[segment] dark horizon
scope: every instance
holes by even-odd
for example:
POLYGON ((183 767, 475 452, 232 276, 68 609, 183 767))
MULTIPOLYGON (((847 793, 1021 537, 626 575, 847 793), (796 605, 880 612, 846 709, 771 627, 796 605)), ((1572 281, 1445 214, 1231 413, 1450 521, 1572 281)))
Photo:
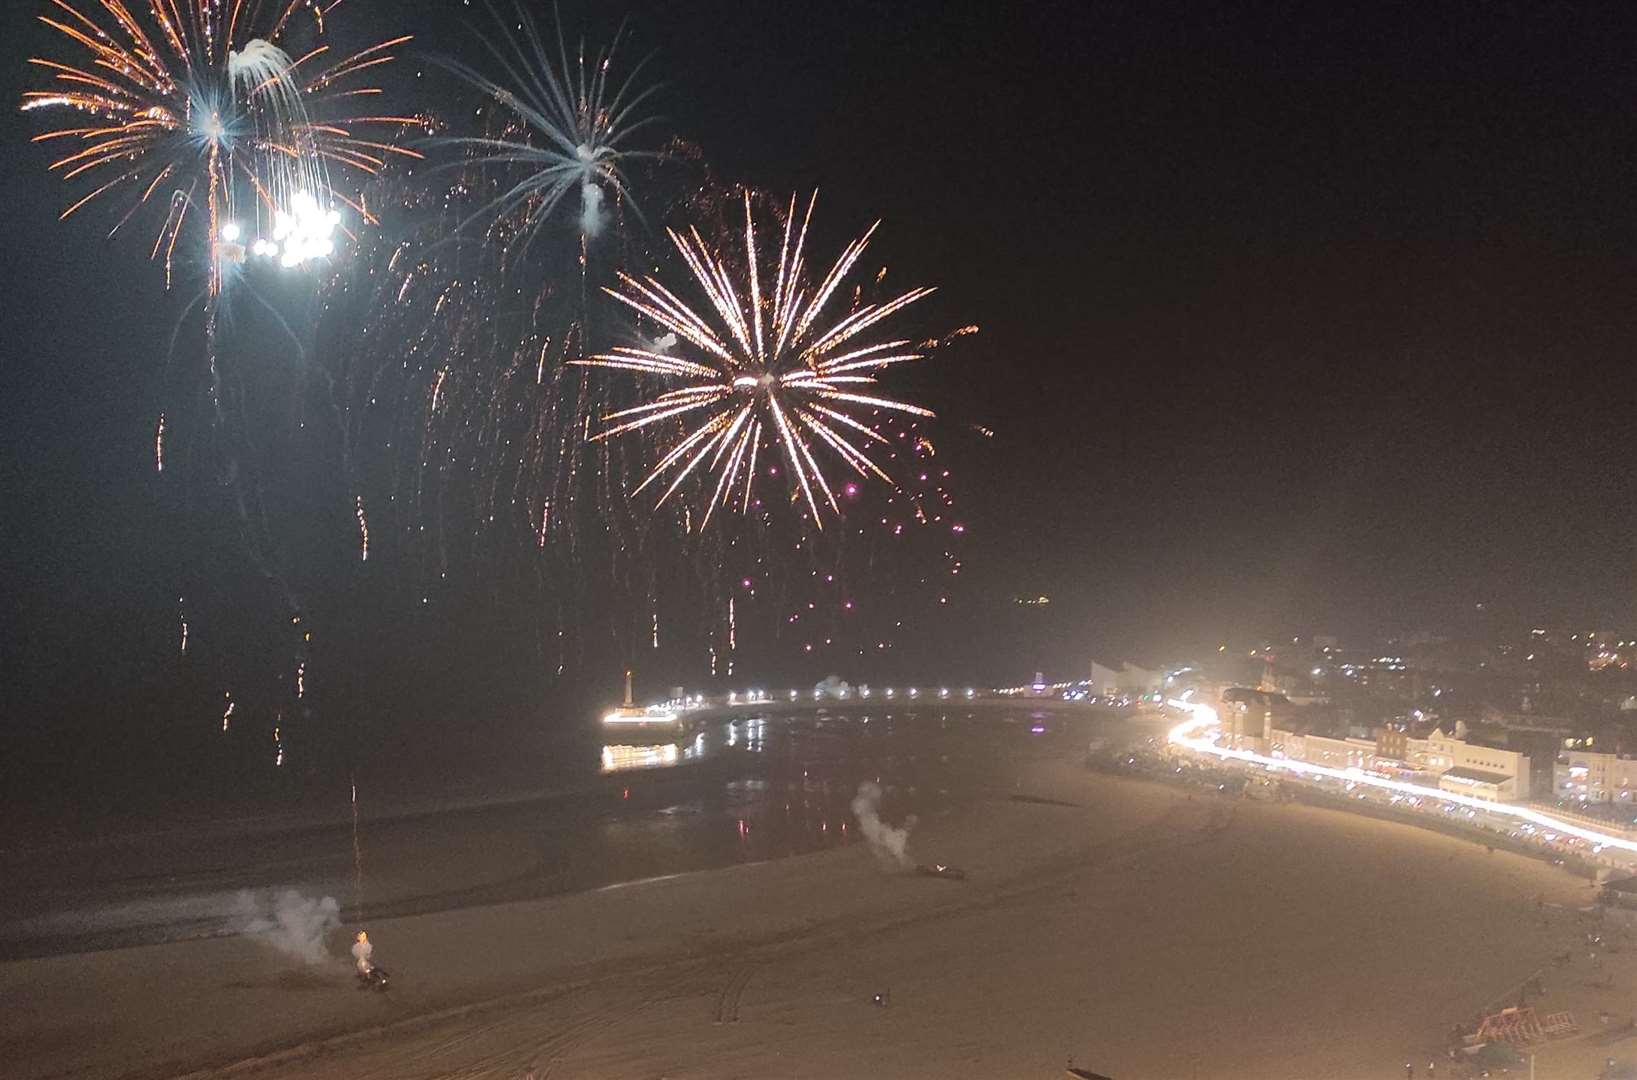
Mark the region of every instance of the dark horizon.
MULTIPOLYGON (((872 253, 899 281, 937 284, 924 329, 979 323, 982 333, 904 377, 935 404, 969 534, 948 611, 926 617, 901 655, 911 677, 1071 675, 1094 654, 1163 658, 1284 633, 1366 635, 1469 628, 1478 603, 1501 630, 1541 620, 1632 627, 1636 507, 1629 488, 1637 234, 1628 202, 1637 158, 1637 18, 1589 6, 1527 12, 1355 4, 1239 13, 1180 5, 1035 5, 1022 12, 870 3, 749 5, 634 3, 606 13, 564 4, 564 27, 597 43, 628 16, 626 56, 649 55, 667 127, 699 147, 717 176, 778 194, 818 189, 825 252, 880 217, 872 253), (1042 593, 1050 608, 1019 610, 1011 598, 1042 593)), ((169 400, 159 371, 180 302, 134 237, 103 240, 108 218, 88 212, 58 223, 68 190, 47 175, 33 117, 10 112, 0 131, 14 240, 4 270, 4 453, 7 733, 78 730, 183 707, 203 726, 224 682, 276 681, 244 673, 271 644, 266 630, 220 634, 221 671, 179 673, 171 643, 179 565, 206 574, 219 607, 259 595, 255 574, 221 537, 191 553, 165 527, 180 495, 157 495, 151 460, 154 420, 169 400)), ((520 709, 537 692, 593 701, 631 661, 636 631, 591 643, 557 687, 541 665, 543 629, 515 599, 530 574, 526 537, 417 612, 421 583, 384 569, 365 587, 337 577, 315 609, 348 611, 348 645, 315 662, 334 713, 467 712, 520 709)), ((0 93, 17 101, 27 55, 47 46, 32 3, 9 9, 0 93)), ((763 682, 858 674, 782 638, 760 650, 763 682)), ((708 683, 698 649, 649 659, 645 686, 708 683)), ((407 17, 423 57, 471 10, 453 4, 407 17)), ((374 7, 344 15, 372 31, 393 28, 374 7)))

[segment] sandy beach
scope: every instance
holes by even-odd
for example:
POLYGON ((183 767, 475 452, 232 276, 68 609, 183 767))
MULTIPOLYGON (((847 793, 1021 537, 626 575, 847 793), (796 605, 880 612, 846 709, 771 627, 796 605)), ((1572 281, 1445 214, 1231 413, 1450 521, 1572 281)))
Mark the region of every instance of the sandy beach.
POLYGON ((0 964, 1 1053, 9 1077, 160 1077, 204 1069, 272 1077, 841 1077, 1060 1076, 1068 1060, 1119 1079, 1385 1077, 1440 1054, 1445 1032, 1549 963, 1572 929, 1541 919, 1536 899, 1571 907, 1589 901, 1587 886, 1542 863, 1425 831, 1320 808, 1230 800, 1091 773, 1072 763, 1021 763, 1010 786, 918 824, 909 841, 913 859, 963 867, 965 882, 922 877, 881 863, 864 845, 552 898, 380 921, 368 929, 395 984, 385 996, 353 989, 342 934, 331 935, 329 962, 305 967, 245 936, 0 964))

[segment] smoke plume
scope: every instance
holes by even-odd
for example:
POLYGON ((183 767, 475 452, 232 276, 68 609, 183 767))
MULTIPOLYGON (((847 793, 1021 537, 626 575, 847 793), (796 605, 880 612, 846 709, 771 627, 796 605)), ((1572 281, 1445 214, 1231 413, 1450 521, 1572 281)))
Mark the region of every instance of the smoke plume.
POLYGON ((594 237, 600 232, 602 221, 601 208, 603 193, 595 183, 587 182, 582 185, 582 203, 581 226, 583 233, 589 237, 594 237))
POLYGON ((844 698, 848 696, 851 690, 850 685, 838 676, 831 674, 816 684, 815 689, 819 694, 835 698, 844 698))
POLYGON ((913 816, 906 819, 903 827, 893 827, 882 821, 879 815, 881 788, 873 782, 865 781, 859 787, 851 806, 860 828, 872 851, 883 864, 903 869, 911 865, 906 849, 909 832, 916 822, 913 816))
POLYGON ((310 965, 316 965, 329 960, 325 937, 340 926, 338 903, 333 897, 313 898, 292 889, 285 889, 272 894, 243 890, 238 895, 232 928, 237 932, 251 936, 287 955, 310 965))

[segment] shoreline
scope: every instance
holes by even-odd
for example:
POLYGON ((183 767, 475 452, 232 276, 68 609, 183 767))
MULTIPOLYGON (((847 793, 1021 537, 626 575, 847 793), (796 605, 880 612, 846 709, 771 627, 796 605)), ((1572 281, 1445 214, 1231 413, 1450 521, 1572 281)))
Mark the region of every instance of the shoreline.
MULTIPOLYGON (((250 940, 212 940, 0 965, 0 993, 25 1005, 0 1049, 25 1078, 64 1075, 104 1078, 235 1068, 270 1076, 438 1075, 477 1063, 500 1072, 544 1065, 578 1076, 773 1074, 793 1052, 818 1076, 1059 1075, 1065 1055, 1122 1079, 1187 1075, 1186 1053, 1230 1056, 1213 1077, 1368 1076, 1449 1028, 1383 993, 1342 984, 1326 995, 1295 995, 1279 971, 1334 931, 1345 954, 1405 992, 1431 979, 1458 1017, 1542 965, 1548 948, 1529 927, 1529 897, 1565 893, 1565 878, 1508 852, 1472 860, 1471 846, 1442 835, 1315 807, 1185 797, 1169 785, 1097 776, 1073 761, 1019 763, 1009 788, 925 822, 911 835, 911 856, 961 865, 971 877, 958 883, 884 871, 861 845, 574 895, 381 921, 369 929, 395 985, 387 996, 356 994, 340 961, 312 970, 292 968, 250 940), (1473 905, 1517 926, 1522 950, 1502 958, 1462 945, 1433 967, 1410 952, 1400 972, 1345 933, 1358 888, 1335 889, 1348 850, 1367 854, 1371 865, 1418 866, 1452 880, 1426 915, 1455 939, 1470 939, 1473 905), (1223 1039, 1260 997, 1353 1023, 1390 1048, 1375 1056, 1349 1032, 1335 1048, 1303 1038, 1283 1052, 1259 1039, 1223 1039), (1224 924, 1256 929, 1269 888, 1295 918, 1286 935, 1216 938, 1224 924), (159 971, 172 989, 161 1003, 138 993, 159 971), (1204 1011, 1187 1033, 1155 1018, 1204 1011), (869 1007, 870 986, 891 987, 892 1008, 869 1007), (880 1055, 867 1070, 847 1067, 863 1047, 880 1055), (1338 871, 1316 877, 1308 871, 1329 859, 1338 871), (1453 984, 1449 960, 1472 968, 1453 984), (1356 1074, 1336 1062, 1374 1059, 1356 1074), (122 1061, 160 1062, 133 1073, 122 1061), (1257 939, 1272 952, 1245 952, 1257 939)), ((1408 925, 1390 923, 1389 950, 1419 939, 1408 925)), ((1384 878, 1384 890, 1403 894, 1408 882, 1384 878)))

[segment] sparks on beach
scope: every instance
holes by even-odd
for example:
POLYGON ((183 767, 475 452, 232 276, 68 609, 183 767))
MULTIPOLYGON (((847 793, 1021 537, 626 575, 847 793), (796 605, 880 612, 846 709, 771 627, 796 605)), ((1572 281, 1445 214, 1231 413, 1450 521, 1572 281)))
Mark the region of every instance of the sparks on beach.
POLYGON ((816 526, 823 528, 820 501, 839 512, 838 498, 814 451, 826 447, 859 476, 895 482, 864 447, 889 444, 874 417, 895 413, 929 417, 932 410, 874 391, 880 370, 926 357, 935 343, 914 344, 907 337, 874 342, 864 333, 934 290, 919 286, 879 303, 859 303, 835 318, 826 310, 873 237, 875 225, 847 246, 816 285, 808 279, 805 246, 817 193, 800 216, 793 197, 779 229, 776 265, 763 266, 751 196, 744 196, 743 271, 738 270, 725 249, 714 249, 696 229, 667 231, 710 307, 696 310, 656 277, 620 274, 621 287, 607 293, 666 331, 657 342, 623 346, 572 363, 660 376, 668 385, 649 400, 605 415, 606 427, 594 437, 605 439, 675 420, 682 431, 635 491, 670 478, 658 501, 662 505, 702 463, 716 478, 700 526, 722 505, 749 509, 758 475, 776 475, 776 467, 757 470, 762 448, 778 452, 816 526))

